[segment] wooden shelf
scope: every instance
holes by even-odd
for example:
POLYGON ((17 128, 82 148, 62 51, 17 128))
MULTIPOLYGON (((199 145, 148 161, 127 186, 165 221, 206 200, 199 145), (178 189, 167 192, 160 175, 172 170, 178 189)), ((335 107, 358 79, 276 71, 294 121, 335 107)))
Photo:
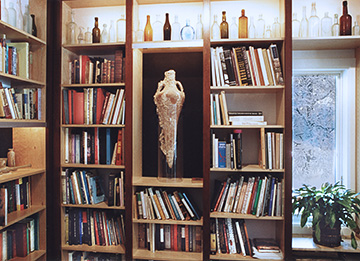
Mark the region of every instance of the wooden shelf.
POLYGON ((38 127, 46 127, 47 125, 45 121, 39 120, 32 120, 14 119, 0 119, 0 128, 19 128, 23 127, 27 128, 38 127))
POLYGON ((134 43, 133 46, 134 49, 142 49, 144 53, 158 53, 169 52, 173 53, 180 52, 184 53, 191 52, 202 52, 203 42, 203 40, 192 40, 190 41, 163 41, 153 42, 155 41, 148 42, 134 43))
POLYGON ((319 50, 342 49, 354 49, 360 47, 360 36, 339 36, 337 37, 330 37, 308 38, 297 38, 293 39, 293 50, 319 50))
POLYGON ((61 86, 64 88, 97 88, 102 87, 100 88, 111 87, 118 87, 125 86, 125 83, 97 83, 95 84, 62 84, 61 86))
POLYGON ((226 93, 274 93, 285 90, 283 89, 286 87, 282 85, 277 85, 279 86, 221 86, 223 87, 211 86, 210 89, 212 91, 226 91, 226 93))
POLYGON ((139 5, 146 4, 163 4, 186 3, 201 3, 204 1, 200 0, 139 0, 137 1, 139 5))
POLYGON ((279 221, 284 220, 283 216, 263 216, 257 217, 256 215, 244 214, 233 213, 221 212, 211 212, 210 215, 211 218, 228 218, 241 219, 245 219, 250 220, 248 219, 256 220, 260 220, 279 221))
POLYGON ((1 230, 10 226, 18 222, 19 221, 24 219, 30 216, 46 209, 46 206, 42 205, 36 206, 38 205, 32 205, 30 208, 19 211, 15 211, 8 214, 8 224, 5 226, 0 226, 0 230, 1 230))
POLYGON ((211 168, 210 171, 213 172, 219 172, 223 173, 232 172, 262 172, 266 173, 271 172, 284 172, 284 169, 264 169, 259 166, 254 164, 255 165, 244 165, 242 169, 238 169, 220 168, 211 168))
MULTIPOLYGON (((125 42, 116 42, 114 43, 101 43, 81 44, 67 44, 63 45, 63 48, 68 50, 79 55, 83 54, 90 55, 99 55, 114 54, 116 50, 117 50, 121 49, 125 47, 125 42)), ((100 3, 104 3, 104 0, 103 2, 100 3)), ((83 1, 86 2, 88 1, 83 1)))
POLYGON ((30 34, 26 33, 26 32, 0 20, 0 27, 1 33, 6 34, 6 38, 11 40, 13 42, 29 42, 31 46, 32 45, 35 45, 46 46, 46 42, 30 34))
POLYGON ((238 44, 247 45, 257 45, 261 44, 262 45, 264 44, 269 45, 273 43, 277 44, 277 45, 283 42, 284 40, 284 38, 240 38, 236 39, 225 39, 211 40, 211 45, 240 45, 238 44))
POLYGON ((19 260, 26 261, 34 261, 39 259, 45 255, 46 253, 46 251, 44 250, 37 250, 24 257, 16 257, 10 260, 14 261, 17 260, 21 261, 19 260))
POLYGON ((62 245, 62 250, 69 251, 82 251, 91 252, 108 253, 112 253, 123 254, 125 253, 125 249, 123 245, 119 245, 115 246, 116 245, 108 246, 101 246, 97 245, 91 246, 83 244, 84 245, 62 245))
POLYGON ((170 181, 168 182, 164 181, 164 182, 155 177, 133 177, 133 186, 141 186, 168 187, 177 187, 181 188, 185 187, 194 188, 202 188, 203 186, 203 181, 194 180, 190 178, 183 178, 182 181, 174 182, 170 181))
POLYGON ((79 1, 75 1, 71 0, 73 1, 62 1, 65 3, 71 8, 87 8, 102 7, 121 6, 125 5, 125 0, 111 0, 103 1, 95 0, 79 1))
POLYGON ((156 219, 152 220, 148 219, 140 219, 134 218, 133 221, 133 223, 139 223, 156 224, 160 224, 171 225, 169 224, 186 225, 201 226, 203 225, 203 221, 202 217, 200 220, 193 221, 195 220, 186 221, 178 220, 170 220, 172 219, 164 220, 160 220, 156 219))
POLYGON ((12 171, 8 173, 4 173, 0 175, 0 183, 3 183, 21 178, 32 176, 45 173, 46 170, 44 169, 38 169, 26 168, 22 168, 24 169, 19 169, 15 171, 12 171))
POLYGON ((211 125, 210 128, 215 129, 251 129, 259 129, 263 128, 268 129, 283 129, 284 127, 284 125, 211 125))
POLYGON ((124 128, 125 126, 126 125, 120 124, 113 124, 115 125, 109 124, 111 125, 107 124, 61 124, 61 127, 64 128, 96 128, 94 127, 103 128, 124 128))
POLYGON ((221 254, 217 253, 216 255, 210 255, 210 259, 213 260, 253 260, 255 259, 249 256, 244 256, 241 254, 221 254))
MULTIPOLYGON (((10 81, 12 87, 16 87, 20 85, 26 87, 30 87, 27 85, 31 85, 31 87, 41 87, 45 86, 45 82, 38 81, 26 78, 21 77, 14 75, 0 72, 0 78, 3 78, 10 81), (37 86, 32 86, 35 85, 37 86), (27 86, 24 86, 25 85, 27 86)), ((0 21, 1 23, 1 19, 0 21)))
POLYGON ((125 207, 115 206, 109 206, 104 202, 100 202, 102 203, 94 204, 62 204, 62 207, 80 208, 86 208, 99 209, 103 209, 120 210, 125 210, 125 207))
POLYGON ((123 169, 126 167, 123 165, 115 165, 109 164, 111 165, 101 164, 77 164, 69 163, 67 164, 65 163, 60 166, 63 168, 87 168, 104 169, 123 169))
POLYGON ((152 252, 148 250, 142 249, 134 249, 133 258, 136 259, 157 260, 186 260, 192 260, 197 261, 202 260, 202 253, 193 252, 173 251, 158 251, 152 252))

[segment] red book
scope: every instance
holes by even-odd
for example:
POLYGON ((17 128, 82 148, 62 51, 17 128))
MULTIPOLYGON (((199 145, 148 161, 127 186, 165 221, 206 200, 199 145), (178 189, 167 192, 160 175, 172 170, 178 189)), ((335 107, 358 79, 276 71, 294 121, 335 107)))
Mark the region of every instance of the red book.
POLYGON ((102 107, 99 107, 100 110, 101 108, 101 112, 100 116, 99 121, 97 121, 98 124, 103 122, 104 117, 106 110, 109 99, 111 93, 110 92, 106 92, 106 93, 102 107))
POLYGON ((108 230, 107 221, 106 215, 103 211, 102 213, 102 219, 104 231, 104 234, 106 245, 108 245, 109 247, 110 243, 108 230))
POLYGON ((119 129, 118 134, 117 144, 116 153, 116 158, 115 165, 121 165, 123 161, 122 160, 122 153, 123 145, 122 147, 123 140, 122 129, 119 129))
POLYGON ((94 137, 95 151, 94 164, 99 164, 99 132, 98 128, 94 128, 94 137))
POLYGON ((97 88, 97 92, 96 101, 96 122, 94 123, 99 124, 100 122, 101 116, 104 105, 105 97, 103 89, 99 88, 97 88))
POLYGON ((174 248, 173 249, 174 251, 178 251, 178 227, 176 223, 175 225, 174 223, 173 228, 174 241, 173 244, 174 248))
POLYGON ((222 222, 223 228, 224 237, 226 249, 226 253, 229 254, 229 251, 228 238, 226 227, 225 222, 222 222))
POLYGON ((249 206, 247 210, 247 214, 251 214, 251 210, 252 210, 256 194, 257 188, 259 181, 260 177, 256 177, 254 185, 252 189, 251 193, 250 197, 251 195, 249 206))
POLYGON ((227 182, 223 182, 223 186, 220 193, 214 208, 214 211, 217 211, 218 206, 220 202, 226 186, 227 184, 227 182))
POLYGON ((84 55, 80 55, 79 57, 80 67, 80 83, 83 84, 87 83, 86 80, 87 71, 86 73, 87 64, 90 62, 90 58, 88 56, 84 55))
POLYGON ((84 124, 84 93, 82 92, 73 91, 73 124, 84 124))
POLYGON ((189 226, 187 225, 185 225, 185 251, 188 252, 189 252, 189 226))
POLYGON ((115 53, 115 66, 114 70, 115 72, 114 79, 116 83, 122 82, 123 60, 123 50, 116 50, 115 53))
POLYGON ((94 225, 95 235, 95 239, 96 245, 100 245, 99 236, 99 231, 100 233, 98 226, 98 222, 97 222, 98 220, 96 216, 96 211, 94 211, 93 214, 94 225))

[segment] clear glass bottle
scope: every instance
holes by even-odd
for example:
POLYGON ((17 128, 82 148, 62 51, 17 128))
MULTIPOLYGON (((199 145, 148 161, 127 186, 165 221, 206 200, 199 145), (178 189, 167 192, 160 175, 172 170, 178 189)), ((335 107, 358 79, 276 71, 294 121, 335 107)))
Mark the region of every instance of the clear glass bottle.
POLYGON ((268 25, 265 32, 265 38, 271 38, 271 27, 272 26, 268 25))
POLYGON ((36 37, 37 37, 37 29, 35 21, 35 15, 33 14, 31 14, 32 21, 32 25, 31 34, 36 37))
POLYGON ((9 24, 15 27, 16 27, 16 23, 17 15, 16 11, 14 7, 14 3, 12 2, 10 2, 9 5, 8 14, 9 12, 9 24))
POLYGON ((136 32, 135 33, 135 41, 138 42, 143 42, 144 40, 144 34, 143 30, 142 30, 140 25, 140 21, 138 19, 138 28, 136 32))
POLYGON ((309 37, 319 37, 320 35, 320 20, 318 16, 316 14, 316 2, 312 3, 311 15, 309 19, 309 37))
POLYGON ((304 38, 308 37, 308 29, 309 25, 308 20, 306 16, 306 6, 303 6, 302 11, 302 18, 300 24, 300 37, 304 38))
POLYGON ((211 27, 211 39, 215 40, 220 39, 220 27, 217 21, 217 15, 214 15, 214 21, 211 27))
POLYGON ((108 43, 108 35, 107 28, 107 24, 103 24, 103 28, 101 34, 101 43, 108 43))
POLYGON ((347 1, 343 1, 343 14, 340 18, 340 35, 351 35, 352 31, 352 16, 348 14, 348 5, 347 1))
POLYGON ((241 12, 241 16, 239 18, 239 32, 238 34, 239 38, 248 38, 248 19, 245 15, 245 9, 242 9, 241 12))
POLYGON ((92 43, 92 33, 90 31, 90 27, 87 27, 87 31, 85 33, 85 43, 92 43))
POLYGON ((193 40, 195 37, 195 31, 193 27, 191 26, 190 25, 190 19, 186 19, 186 25, 182 28, 180 33, 182 41, 183 40, 193 40))
POLYGON ((181 27, 179 22, 178 21, 178 17, 179 16, 175 15, 174 22, 172 25, 172 33, 171 38, 173 41, 176 40, 180 40, 180 33, 181 27))
POLYGON ((83 27, 79 27, 79 33, 77 39, 79 44, 83 44, 85 43, 84 38, 83 29, 84 29, 83 27))
POLYGON ((28 33, 31 34, 32 21, 29 10, 29 5, 26 5, 25 8, 25 12, 23 16, 24 20, 23 23, 24 21, 23 27, 24 29, 23 30, 28 33))
POLYGON ((232 17, 232 24, 230 26, 230 39, 237 39, 238 37, 238 27, 236 23, 236 17, 232 17))
POLYGON ((332 36, 339 36, 340 32, 340 27, 338 19, 338 14, 334 14, 334 24, 332 26, 332 30, 331 28, 332 34, 332 36))
POLYGON ((251 16, 250 18, 250 22, 248 32, 248 38, 255 38, 256 36, 256 32, 254 22, 254 17, 251 16))
POLYGON ((109 33, 108 33, 109 35, 108 40, 109 38, 109 42, 115 42, 116 40, 116 33, 115 29, 114 22, 115 21, 111 20, 110 21, 109 33))
POLYGON ((228 39, 229 37, 229 28, 228 24, 226 20, 226 11, 222 11, 222 21, 220 25, 220 33, 221 39, 228 39))
POLYGON ((274 22, 272 26, 272 37, 275 38, 279 38, 281 37, 280 24, 278 21, 278 17, 275 17, 274 22))
POLYGON ((263 18, 263 16, 264 15, 260 14, 258 19, 256 23, 256 38, 264 38, 265 34, 265 22, 263 18))
POLYGON ((6 0, 4 0, 4 4, 2 8, 3 10, 1 20, 7 23, 9 23, 9 14, 8 9, 6 4, 6 0))
POLYGON ((94 27, 92 31, 92 42, 95 43, 100 43, 100 41, 101 35, 100 30, 98 26, 98 17, 94 17, 95 21, 94 27))
POLYGON ((16 7, 17 11, 17 28, 21 30, 24 30, 24 21, 21 5, 21 0, 17 0, 17 9, 16 7))
POLYGON ((126 24, 125 15, 122 14, 120 18, 117 20, 116 25, 116 38, 117 42, 123 42, 125 41, 126 29, 126 24))
POLYGON ((147 15, 147 21, 144 31, 144 41, 152 41, 153 39, 153 32, 150 21, 150 15, 147 15))
POLYGON ((200 13, 198 16, 198 21, 196 25, 196 39, 202 39, 203 37, 203 30, 202 17, 200 13))
POLYGON ((165 22, 163 28, 163 40, 171 40, 171 26, 169 20, 169 13, 166 13, 165 16, 165 22))
POLYGON ((153 34, 153 41, 162 41, 163 39, 163 25, 160 21, 160 15, 156 15, 156 21, 152 24, 153 34))
POLYGON ((300 22, 301 21, 297 20, 297 13, 293 13, 292 26, 292 37, 299 37, 300 33, 300 22))
POLYGON ((71 14, 71 21, 68 23, 67 28, 67 43, 70 44, 76 44, 76 30, 77 26, 75 22, 74 15, 74 11, 72 11, 71 14))
POLYGON ((331 30, 332 25, 332 21, 328 14, 328 12, 325 12, 324 16, 321 20, 321 36, 326 37, 330 36, 332 35, 331 30))
POLYGON ((354 24, 352 32, 352 35, 356 35, 356 36, 360 35, 360 28, 356 20, 354 23, 354 24))

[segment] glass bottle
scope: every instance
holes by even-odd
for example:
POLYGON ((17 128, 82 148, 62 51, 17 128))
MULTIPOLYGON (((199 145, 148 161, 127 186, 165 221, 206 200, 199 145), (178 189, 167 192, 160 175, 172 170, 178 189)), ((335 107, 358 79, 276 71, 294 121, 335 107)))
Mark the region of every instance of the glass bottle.
POLYGON ((160 15, 156 15, 156 21, 152 24, 153 34, 153 41, 162 41, 163 39, 163 26, 161 22, 160 21, 160 15))
POLYGON ((147 15, 147 21, 144 31, 144 41, 152 41, 153 39, 153 32, 150 21, 150 15, 147 15))
POLYGON ((114 21, 112 19, 110 22, 109 34, 108 32, 109 37, 108 35, 109 42, 115 42, 116 40, 116 34, 114 25, 114 21))
POLYGON ((201 19, 202 17, 200 13, 198 16, 198 21, 196 25, 196 39, 202 39, 203 37, 203 28, 202 19, 201 19))
POLYGON ((292 37, 299 37, 300 33, 300 22, 301 21, 297 20, 297 13, 293 13, 292 26, 292 37))
POLYGON ((340 32, 340 26, 338 20, 338 14, 334 14, 334 24, 332 26, 332 36, 339 36, 340 32))
POLYGON ((37 29, 35 21, 35 15, 33 14, 31 14, 32 22, 32 27, 31 34, 36 37, 37 37, 37 29))
POLYGON ((245 15, 245 9, 242 9, 241 12, 241 16, 239 18, 239 32, 238 34, 239 38, 248 38, 248 19, 245 15))
POLYGON ((220 25, 220 31, 221 39, 228 39, 229 37, 229 32, 228 23, 226 21, 226 11, 222 11, 222 21, 220 25))
POLYGON ((271 38, 271 27, 272 26, 268 25, 266 30, 265 33, 265 38, 271 38))
POLYGON ((232 17, 232 24, 230 26, 230 38, 233 39, 237 39, 238 37, 238 27, 236 23, 236 17, 232 17))
POLYGON ((172 25, 172 34, 171 39, 174 40, 180 40, 180 29, 181 31, 180 23, 178 21, 178 17, 179 16, 175 15, 175 21, 172 25))
POLYGON ((250 22, 248 32, 248 38, 255 38, 256 36, 256 32, 254 22, 254 17, 251 16, 250 18, 250 22))
POLYGON ((1 14, 2 16, 1 20, 7 23, 9 23, 9 14, 6 3, 6 0, 4 0, 3 13, 1 14))
POLYGON ((360 28, 356 20, 354 23, 352 34, 353 35, 360 35, 360 28))
POLYGON ((25 8, 25 12, 23 16, 24 20, 23 23, 23 27, 24 29, 23 30, 30 34, 31 33, 32 21, 29 10, 29 5, 26 5, 25 8))
POLYGON ((84 44, 84 38, 83 29, 84 29, 83 27, 79 27, 79 33, 77 39, 79 44, 84 44))
POLYGON ((352 18, 351 15, 348 14, 348 5, 347 1, 343 1, 343 14, 340 18, 340 35, 351 35, 352 18))
POLYGON ((95 23, 94 27, 92 31, 92 42, 95 43, 100 43, 101 34, 100 33, 100 29, 98 27, 98 17, 95 17, 95 23))
POLYGON ((107 28, 107 24, 103 24, 103 28, 101 34, 101 43, 108 43, 108 35, 107 28))
POLYGON ((216 39, 220 39, 220 27, 218 23, 217 22, 217 15, 214 15, 214 20, 213 24, 211 28, 211 39, 216 40, 216 39))
POLYGON ((306 38, 307 36, 308 38, 308 28, 309 26, 308 21, 306 15, 306 6, 303 6, 303 8, 302 13, 303 13, 301 22, 300 23, 300 37, 306 38))
POLYGON ((180 33, 182 41, 183 40, 193 40, 195 37, 195 31, 193 27, 191 26, 190 25, 190 19, 186 19, 186 25, 182 28, 180 33))
POLYGON ((275 38, 280 38, 281 36, 280 27, 280 23, 278 21, 278 17, 275 17, 274 22, 272 26, 272 36, 275 38))
POLYGON ((265 32, 265 22, 263 18, 263 16, 264 15, 260 14, 258 19, 256 23, 256 37, 259 38, 264 38, 265 32))
POLYGON ((165 16, 165 22, 163 28, 163 40, 171 40, 171 26, 169 20, 169 13, 166 13, 165 16))
POLYGON ((316 2, 312 3, 311 15, 309 19, 309 37, 319 37, 320 35, 320 20, 318 16, 316 14, 316 2))
POLYGON ((74 13, 72 10, 71 15, 71 21, 68 23, 67 28, 67 43, 70 44, 76 44, 76 28, 77 26, 74 19, 74 13))
POLYGON ((116 25, 116 36, 117 42, 123 42, 125 41, 126 25, 125 15, 122 14, 120 18, 117 20, 116 25))
POLYGON ((332 21, 328 14, 328 12, 325 12, 325 14, 323 18, 321 20, 321 36, 327 37, 332 35, 331 31, 332 21))
POLYGON ((16 19, 17 17, 16 10, 15 10, 13 2, 10 2, 9 5, 8 14, 9 12, 9 24, 15 27, 16 27, 16 19))
POLYGON ((21 30, 24 30, 23 24, 24 26, 24 21, 21 5, 21 0, 17 0, 17 28, 21 30))
POLYGON ((144 40, 144 34, 143 30, 142 30, 140 25, 140 21, 138 19, 138 28, 136 32, 135 33, 135 41, 138 42, 143 42, 144 40))
POLYGON ((87 31, 85 33, 85 43, 92 43, 92 35, 90 31, 90 27, 87 27, 87 31))

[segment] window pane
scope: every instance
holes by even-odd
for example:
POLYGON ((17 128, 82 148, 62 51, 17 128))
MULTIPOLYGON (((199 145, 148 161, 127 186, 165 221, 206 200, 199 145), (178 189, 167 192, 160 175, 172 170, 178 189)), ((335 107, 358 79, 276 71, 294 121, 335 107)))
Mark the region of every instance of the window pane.
POLYGON ((336 155, 336 82, 337 75, 331 74, 306 74, 302 75, 293 75, 293 96, 292 100, 293 104, 293 123, 292 121, 293 129, 293 188, 295 189, 305 184, 318 187, 325 182, 329 182, 333 183, 335 179, 336 155))

